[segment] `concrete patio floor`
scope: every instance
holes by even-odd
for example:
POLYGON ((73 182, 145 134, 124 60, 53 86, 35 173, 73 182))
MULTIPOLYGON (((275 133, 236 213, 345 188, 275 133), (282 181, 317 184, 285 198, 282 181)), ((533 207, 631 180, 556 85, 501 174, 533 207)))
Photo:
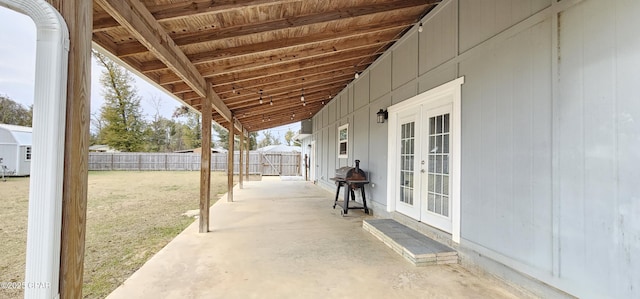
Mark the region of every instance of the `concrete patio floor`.
POLYGON ((362 228, 363 211, 350 211, 348 217, 341 217, 338 209, 332 210, 333 195, 308 182, 300 181, 283 181, 276 177, 266 177, 261 181, 245 182, 243 190, 235 189, 235 202, 228 203, 225 196, 211 208, 211 232, 199 235, 197 220, 146 263, 107 298, 303 298, 523 298, 524 294, 498 280, 471 272, 457 264, 422 267, 413 266, 362 228))

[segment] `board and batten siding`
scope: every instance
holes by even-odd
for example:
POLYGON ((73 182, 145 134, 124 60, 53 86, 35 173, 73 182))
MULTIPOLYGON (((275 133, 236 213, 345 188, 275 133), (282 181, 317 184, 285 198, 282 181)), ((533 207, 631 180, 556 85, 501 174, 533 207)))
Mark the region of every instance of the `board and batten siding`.
POLYGON ((562 249, 559 257, 561 274, 577 284, 591 286, 604 294, 620 298, 640 298, 640 88, 640 1, 585 1, 561 14, 559 58, 559 74, 556 136, 558 144, 557 190, 560 245, 562 249))
POLYGON ((460 77, 466 77, 462 88, 461 201, 461 241, 458 246, 463 260, 481 265, 489 271, 519 283, 545 297, 559 293, 544 289, 544 283, 581 298, 640 298, 640 149, 640 8, 640 0, 518 0, 445 0, 422 20, 424 30, 420 34, 415 27, 410 31, 313 117, 313 139, 316 143, 318 162, 315 168, 319 185, 335 193, 334 184, 329 179, 337 167, 350 165, 358 158, 373 185, 367 186, 367 195, 376 216, 387 217, 387 129, 388 124, 376 123, 376 112, 460 77), (337 128, 347 122, 349 126, 349 158, 340 160, 337 155, 337 128))
POLYGON ((552 21, 546 20, 509 38, 483 54, 472 57, 460 63, 460 73, 465 76, 462 104, 462 139, 461 192, 463 201, 461 234, 463 238, 485 248, 489 248, 530 267, 535 271, 552 272, 552 222, 551 169, 552 131, 551 41, 549 37, 552 21))

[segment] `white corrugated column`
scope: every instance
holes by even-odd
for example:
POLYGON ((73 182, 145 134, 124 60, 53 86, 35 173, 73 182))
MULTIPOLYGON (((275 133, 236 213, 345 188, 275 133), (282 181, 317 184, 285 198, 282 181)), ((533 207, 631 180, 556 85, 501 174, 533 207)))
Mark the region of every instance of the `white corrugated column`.
POLYGON ((67 73, 67 64, 69 45, 68 31, 65 22, 56 10, 47 3, 41 0, 26 1, 16 0, 0 0, 0 5, 25 14, 32 18, 36 25, 37 31, 35 88, 33 121, 31 175, 30 184, 25 282, 25 298, 58 298, 59 284, 60 243, 64 150, 67 73))

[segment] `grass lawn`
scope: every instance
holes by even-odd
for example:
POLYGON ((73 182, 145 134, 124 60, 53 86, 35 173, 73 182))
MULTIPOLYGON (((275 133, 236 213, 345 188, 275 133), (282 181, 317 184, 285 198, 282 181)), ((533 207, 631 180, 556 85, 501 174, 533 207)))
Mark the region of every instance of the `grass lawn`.
MULTIPOLYGON (((187 211, 198 209, 199 199, 199 172, 133 172, 89 172, 88 186, 87 231, 86 237, 84 283, 83 293, 85 298, 103 298, 116 288, 151 257, 191 223, 195 219, 181 215, 187 211)), ((29 178, 9 178, 6 182, 0 181, 0 250, 0 282, 24 282, 29 178)), ((213 172, 211 185, 212 205, 220 195, 226 192, 227 179, 225 174, 213 172)), ((22 298, 22 290, 0 290, 0 298, 22 298)))

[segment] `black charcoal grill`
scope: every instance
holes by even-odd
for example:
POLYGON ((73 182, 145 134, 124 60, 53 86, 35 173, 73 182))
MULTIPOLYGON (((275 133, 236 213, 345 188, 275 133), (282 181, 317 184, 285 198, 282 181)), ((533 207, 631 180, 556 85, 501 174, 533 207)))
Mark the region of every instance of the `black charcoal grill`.
POLYGON ((337 188, 335 199, 333 207, 339 206, 343 208, 341 212, 343 216, 347 214, 349 209, 363 209, 366 214, 370 214, 367 206, 364 186, 369 183, 366 173, 359 167, 360 160, 355 160, 355 167, 343 167, 336 169, 335 177, 330 179, 336 182, 337 188), (362 201, 362 205, 354 201, 356 197, 354 190, 358 189, 361 189, 362 201), (341 186, 345 188, 344 201, 338 201, 341 186), (351 196, 351 207, 350 204, 350 194, 351 196))

